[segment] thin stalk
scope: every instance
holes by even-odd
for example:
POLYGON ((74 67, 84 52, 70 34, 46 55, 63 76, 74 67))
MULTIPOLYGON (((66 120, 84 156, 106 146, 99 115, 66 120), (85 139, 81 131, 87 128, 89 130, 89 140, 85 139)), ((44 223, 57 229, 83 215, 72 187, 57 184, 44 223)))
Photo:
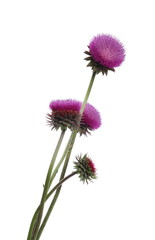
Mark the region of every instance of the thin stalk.
MULTIPOLYGON (((55 168, 52 174, 50 180, 49 187, 50 189, 51 183, 52 185, 53 180, 55 177, 66 155, 70 145, 71 136, 67 144, 63 154, 59 162, 55 168)), ((39 206, 36 210, 33 216, 30 227, 27 240, 31 240, 32 236, 32 232, 34 227, 35 221, 36 223, 36 218, 37 218, 40 206, 39 204, 39 206)), ((47 194, 46 199, 46 200, 50 197, 53 192, 53 189, 47 194)))
MULTIPOLYGON (((48 210, 42 223, 37 234, 36 239, 37 240, 39 240, 40 237, 48 220, 49 217, 53 209, 59 195, 60 194, 61 186, 56 190, 56 192, 50 205, 48 210)), ((64 174, 65 175, 69 160, 72 149, 76 136, 76 132, 74 131, 72 134, 72 138, 71 147, 68 152, 67 156, 68 156, 65 161, 62 172, 60 177, 60 181, 64 178, 64 174)), ((77 173, 76 171, 75 174, 77 173)))
POLYGON ((69 149, 70 144, 71 140, 71 138, 72 134, 69 139, 63 154, 60 160, 54 170, 51 177, 49 186, 51 186, 52 183, 54 178, 55 178, 56 175, 65 157, 69 149))
POLYGON ((57 188, 58 190, 58 186, 59 188, 62 184, 63 183, 71 177, 75 175, 76 173, 77 175, 77 171, 76 171, 74 172, 73 172, 67 176, 62 179, 60 179, 62 180, 58 182, 55 186, 56 187, 53 187, 47 195, 46 200, 47 202, 48 199, 57 188))
MULTIPOLYGON (((57 200, 61 190, 61 185, 56 191, 56 192, 50 206, 44 219, 39 229, 37 236, 35 240, 39 240, 40 237, 50 215, 52 211, 57 200)), ((74 144, 76 138, 77 132, 75 129, 72 133, 69 142, 70 140, 70 145, 68 150, 64 164, 60 178, 60 181, 64 178, 68 164, 70 157, 74 144)), ((94 81, 96 74, 96 72, 93 72, 88 88, 83 102, 81 107, 80 111, 81 117, 83 113, 89 97, 94 81)))
MULTIPOLYGON (((76 171, 74 172, 73 172, 64 178, 55 185, 51 190, 46 197, 46 202, 50 196, 51 196, 53 192, 59 188, 64 182, 73 176, 78 172, 76 171)), ((36 219, 40 208, 40 205, 39 205, 35 212, 33 217, 32 219, 30 232, 32 232, 36 219)))
POLYGON ((65 130, 62 130, 57 144, 51 161, 46 178, 46 179, 43 192, 40 204, 39 212, 38 213, 34 228, 33 227, 33 231, 31 225, 30 226, 30 231, 29 231, 27 240, 31 240, 32 237, 32 240, 35 239, 35 236, 39 228, 41 222, 44 206, 45 201, 46 199, 47 193, 49 189, 49 185, 51 176, 51 172, 52 172, 55 161, 59 150, 63 139, 65 134, 65 130))
POLYGON ((91 91, 94 81, 96 74, 96 72, 93 72, 92 75, 88 88, 84 99, 80 110, 80 114, 82 115, 84 111, 86 105, 91 91))
MULTIPOLYGON (((49 189, 51 185, 53 180, 55 177, 58 171, 58 170, 62 163, 68 150, 68 148, 70 144, 70 138, 69 140, 66 147, 64 152, 59 162, 54 170, 50 180, 49 187, 49 189)), ((38 214, 39 208, 40 207, 38 207, 35 212, 31 222, 30 228, 27 240, 31 240, 33 228, 34 228, 34 224, 36 220, 38 214)), ((53 189, 47 194, 46 199, 46 200, 50 197, 53 192, 53 189)))

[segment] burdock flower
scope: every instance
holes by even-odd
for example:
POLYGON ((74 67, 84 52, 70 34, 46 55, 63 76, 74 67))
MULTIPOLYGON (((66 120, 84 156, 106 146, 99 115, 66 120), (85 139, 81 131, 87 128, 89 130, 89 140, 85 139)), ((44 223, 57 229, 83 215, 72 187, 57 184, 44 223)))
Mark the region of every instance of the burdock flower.
POLYGON ((82 103, 80 101, 68 99, 66 100, 56 100, 51 102, 49 107, 52 111, 53 112, 47 114, 48 121, 48 125, 54 129, 58 130, 60 128, 64 129, 68 128, 71 130, 76 130, 81 133, 79 134, 85 134, 90 132, 88 131, 94 130, 100 127, 101 123, 101 120, 99 112, 90 104, 87 103, 84 111, 81 117, 80 112, 80 111, 82 103))
POLYGON ((96 169, 93 162, 92 161, 87 155, 86 153, 83 157, 81 156, 76 157, 77 162, 76 160, 74 163, 74 167, 79 175, 80 180, 84 182, 84 183, 87 182, 88 184, 88 181, 93 181, 91 180, 96 179, 96 169))
POLYGON ((103 34, 101 35, 97 35, 97 36, 93 38, 88 47, 89 49, 89 51, 85 51, 86 54, 90 56, 84 59, 90 61, 87 66, 88 66, 92 67, 93 71, 97 73, 101 72, 107 74, 108 72, 108 70, 115 71, 115 69, 113 68, 120 66, 123 61, 124 61, 125 57, 125 51, 123 46, 121 42, 116 38, 110 35, 103 34))

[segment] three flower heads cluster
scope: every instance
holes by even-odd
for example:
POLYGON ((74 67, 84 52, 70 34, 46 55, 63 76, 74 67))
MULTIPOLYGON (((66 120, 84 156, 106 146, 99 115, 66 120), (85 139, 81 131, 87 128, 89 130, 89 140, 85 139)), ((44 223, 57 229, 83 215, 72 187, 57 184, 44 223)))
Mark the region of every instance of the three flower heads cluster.
MULTIPOLYGON (((71 99, 65 100, 55 100, 50 103, 49 107, 51 112, 47 114, 48 125, 53 129, 57 130, 60 128, 65 131, 68 127, 72 131, 76 131, 80 133, 80 135, 90 133, 90 131, 98 129, 101 125, 101 119, 99 111, 95 107, 88 103, 87 103, 81 116, 80 111, 82 104, 80 101, 75 100, 71 99)), ((97 74, 101 72, 103 74, 107 75, 108 71, 115 71, 115 67, 117 67, 121 65, 125 58, 125 52, 124 48, 122 44, 119 40, 114 37, 110 35, 102 34, 103 35, 98 35, 93 38, 88 46, 89 50, 84 52, 89 56, 84 59, 90 62, 86 65, 92 68, 93 72, 97 74)), ((88 180, 95 179, 96 174, 96 170, 92 161, 87 155, 76 157, 77 162, 74 162, 76 170, 79 174, 80 179, 84 182, 88 182, 88 180)))

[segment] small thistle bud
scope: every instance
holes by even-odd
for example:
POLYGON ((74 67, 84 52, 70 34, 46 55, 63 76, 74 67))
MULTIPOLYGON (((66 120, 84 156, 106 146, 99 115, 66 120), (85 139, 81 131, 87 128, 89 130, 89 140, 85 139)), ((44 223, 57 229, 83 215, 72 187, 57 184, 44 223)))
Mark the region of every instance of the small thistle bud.
POLYGON ((97 36, 93 38, 88 47, 89 49, 89 51, 85 51, 85 54, 89 55, 84 59, 90 62, 88 63, 87 67, 92 67, 93 72, 99 73, 102 72, 102 74, 107 74, 109 70, 114 71, 116 70, 113 68, 120 66, 121 64, 124 60, 125 56, 125 52, 124 48, 122 44, 119 40, 114 37, 110 35, 103 34, 101 35, 97 35, 97 36))
POLYGON ((93 181, 91 180, 96 179, 96 169, 93 162, 92 161, 89 157, 88 158, 86 153, 83 157, 81 156, 76 157, 77 162, 76 160, 74 163, 74 167, 79 175, 80 180, 84 182, 82 183, 88 183, 88 181, 93 181))

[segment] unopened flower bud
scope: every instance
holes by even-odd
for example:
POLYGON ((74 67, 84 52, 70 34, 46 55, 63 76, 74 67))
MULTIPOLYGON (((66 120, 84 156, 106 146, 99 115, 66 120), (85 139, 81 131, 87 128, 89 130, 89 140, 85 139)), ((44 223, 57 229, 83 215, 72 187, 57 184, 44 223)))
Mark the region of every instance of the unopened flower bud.
POLYGON ((80 180, 84 182, 93 181, 91 180, 96 179, 96 169, 93 162, 92 161, 87 155, 86 153, 83 157, 81 156, 76 157, 77 162, 76 160, 74 163, 74 167, 79 175, 80 180))

